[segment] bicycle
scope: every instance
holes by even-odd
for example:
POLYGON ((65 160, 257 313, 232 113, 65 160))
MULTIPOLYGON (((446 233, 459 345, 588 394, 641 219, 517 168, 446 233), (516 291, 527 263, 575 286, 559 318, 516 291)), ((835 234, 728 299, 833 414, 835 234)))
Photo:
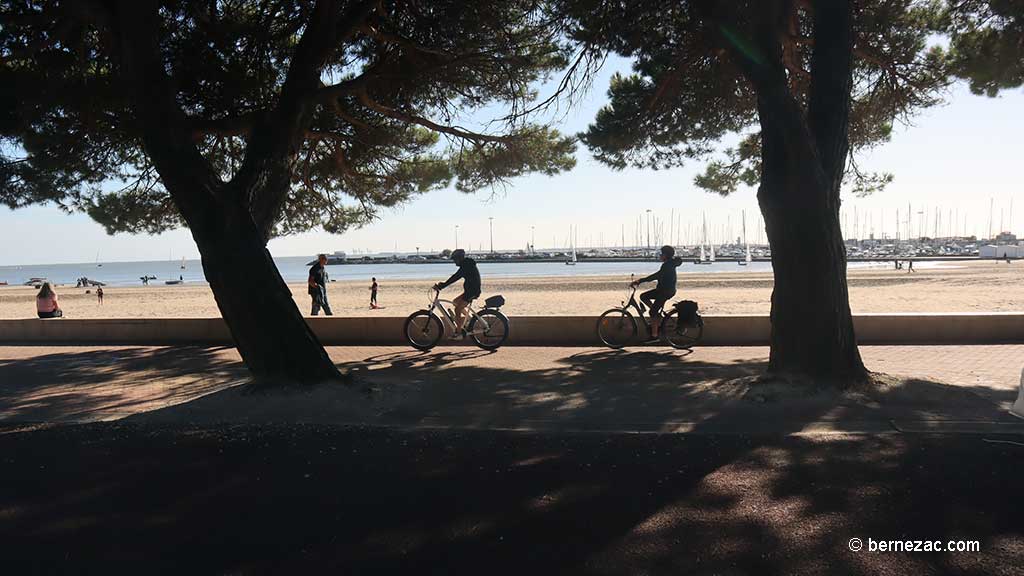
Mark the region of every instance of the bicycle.
MULTIPOLYGON (((454 307, 453 301, 440 299, 440 290, 430 289, 433 294, 430 298, 430 303, 426 309, 418 310, 407 317, 403 328, 406 339, 416 349, 425 351, 434 348, 446 333, 454 334, 457 329, 454 313, 450 308, 445 308, 444 303, 454 307)), ((467 334, 476 345, 485 350, 495 350, 505 343, 509 334, 509 320, 499 309, 506 301, 499 295, 486 299, 484 303, 485 307, 478 313, 472 309, 472 305, 467 306, 468 320, 466 327, 467 334)))
MULTIPOLYGON (((635 298, 638 287, 631 284, 631 292, 628 299, 622 302, 621 306, 607 310, 599 317, 596 329, 598 337, 606 346, 615 349, 623 348, 634 340, 638 333, 638 323, 629 308, 634 308, 650 334, 651 324, 645 315, 646 307, 635 298)), ((696 308, 696 304, 686 300, 673 303, 670 312, 664 315, 659 324, 660 340, 676 349, 689 349, 698 343, 702 336, 704 323, 696 308)))

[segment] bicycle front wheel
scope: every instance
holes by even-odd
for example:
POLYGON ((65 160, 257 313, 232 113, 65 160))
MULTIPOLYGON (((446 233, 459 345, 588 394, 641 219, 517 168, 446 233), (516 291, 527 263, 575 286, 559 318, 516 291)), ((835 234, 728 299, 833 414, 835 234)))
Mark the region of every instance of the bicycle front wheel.
POLYGON ((680 321, 678 310, 673 310, 663 318, 660 327, 661 336, 664 341, 671 346, 678 349, 689 349, 698 343, 702 336, 703 328, 703 321, 698 314, 692 321, 680 321))
POLYGON ((420 310, 410 315, 406 320, 404 326, 404 334, 410 345, 419 350, 428 350, 437 345, 444 333, 443 325, 440 319, 434 314, 426 310, 420 310))
POLYGON ((597 334, 602 343, 611 348, 616 349, 624 347, 636 337, 638 330, 635 318, 626 309, 615 308, 604 312, 599 318, 597 325, 597 334))
POLYGON ((467 329, 473 341, 480 347, 486 350, 495 350, 505 343, 509 334, 509 322, 507 317, 498 310, 484 309, 471 319, 467 329))

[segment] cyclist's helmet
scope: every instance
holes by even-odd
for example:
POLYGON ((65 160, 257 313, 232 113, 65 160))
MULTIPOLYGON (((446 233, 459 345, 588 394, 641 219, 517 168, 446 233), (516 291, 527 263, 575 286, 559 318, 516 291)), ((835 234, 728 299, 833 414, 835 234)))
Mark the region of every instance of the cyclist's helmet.
POLYGON ((670 260, 674 257, 675 253, 674 248, 670 245, 665 245, 661 247, 660 252, 665 258, 666 260, 670 260))
POLYGON ((465 250, 461 249, 455 249, 451 254, 451 259, 457 264, 461 262, 465 258, 466 254, 465 250))

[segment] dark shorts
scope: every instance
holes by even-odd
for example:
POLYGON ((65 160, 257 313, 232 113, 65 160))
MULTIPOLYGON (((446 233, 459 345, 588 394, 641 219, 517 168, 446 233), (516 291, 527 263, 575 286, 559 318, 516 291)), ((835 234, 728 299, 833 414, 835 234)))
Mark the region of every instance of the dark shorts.
POLYGON ((640 294, 640 300, 649 306, 651 314, 660 313, 668 300, 675 296, 675 292, 670 292, 653 289, 640 294))
POLYGON ((51 318, 58 318, 62 317, 62 311, 60 309, 50 312, 37 312, 38 317, 42 319, 51 318))
POLYGON ((480 293, 468 293, 464 292, 458 296, 457 299, 460 299, 468 304, 480 297, 480 293))

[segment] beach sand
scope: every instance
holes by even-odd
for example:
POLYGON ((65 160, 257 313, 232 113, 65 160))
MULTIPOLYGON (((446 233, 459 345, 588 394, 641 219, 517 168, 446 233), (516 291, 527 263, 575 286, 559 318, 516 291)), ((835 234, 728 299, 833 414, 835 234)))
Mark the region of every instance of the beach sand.
MULTIPOLYGON (((1024 262, 977 261, 938 263, 930 267, 921 266, 913 273, 888 267, 852 270, 848 273, 851 305, 853 313, 936 312, 1024 312, 1024 262)), ((579 277, 484 277, 484 297, 501 293, 508 303, 503 310, 510 315, 597 315, 626 298, 628 277, 583 276, 579 277)), ((67 318, 208 317, 220 316, 211 290, 204 284, 181 286, 107 287, 103 306, 83 288, 57 287, 60 301, 67 318)), ((769 273, 736 273, 680 274, 677 298, 697 300, 703 314, 768 314, 773 276, 769 273)), ((378 300, 383 309, 369 310, 369 278, 362 282, 340 281, 329 284, 329 299, 336 316, 404 316, 427 305, 429 280, 381 281, 378 300)), ((29 287, 0 287, 0 319, 35 317, 34 289, 29 287)), ((308 316, 310 307, 304 283, 289 285, 300 310, 308 316)), ((457 284, 445 291, 444 296, 451 299, 460 293, 457 284)), ((452 269, 438 268, 438 279, 443 279, 452 269)), ((638 272, 647 269, 640 263, 638 272)))

